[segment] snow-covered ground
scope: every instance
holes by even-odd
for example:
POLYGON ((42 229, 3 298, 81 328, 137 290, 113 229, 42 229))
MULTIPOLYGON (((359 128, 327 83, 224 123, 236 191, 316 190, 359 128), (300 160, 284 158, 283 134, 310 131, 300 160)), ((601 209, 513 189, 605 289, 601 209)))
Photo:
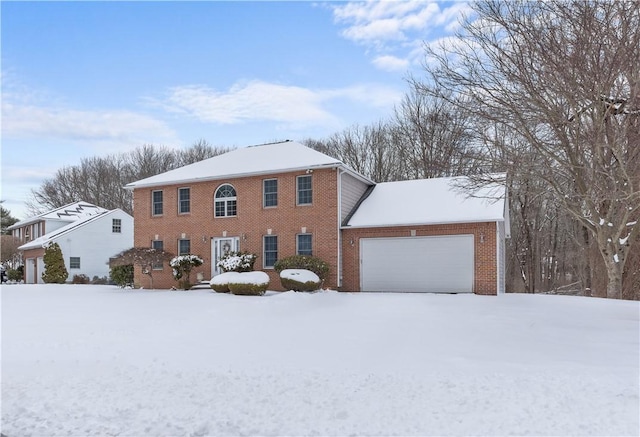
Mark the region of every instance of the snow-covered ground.
POLYGON ((468 295, 314 293, 270 292, 258 298, 213 293, 207 290, 177 291, 131 291, 109 286, 73 285, 5 285, 1 287, 2 323, 2 433, 9 437, 42 436, 222 436, 257 435, 261 436, 522 435, 578 435, 637 436, 639 432, 639 303, 578 297, 539 295, 506 295, 495 297, 468 295))

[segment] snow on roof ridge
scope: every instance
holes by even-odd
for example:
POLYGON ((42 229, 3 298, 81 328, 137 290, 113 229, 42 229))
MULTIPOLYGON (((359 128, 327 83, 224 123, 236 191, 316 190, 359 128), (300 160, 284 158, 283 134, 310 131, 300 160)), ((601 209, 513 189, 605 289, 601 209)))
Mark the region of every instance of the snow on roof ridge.
POLYGON ((278 142, 243 147, 194 163, 127 184, 124 188, 133 189, 140 187, 149 187, 191 182, 198 182, 231 178, 245 177, 273 173, 297 171, 305 169, 316 168, 331 166, 342 167, 357 175, 359 174, 348 167, 341 161, 296 141, 287 140, 278 142))

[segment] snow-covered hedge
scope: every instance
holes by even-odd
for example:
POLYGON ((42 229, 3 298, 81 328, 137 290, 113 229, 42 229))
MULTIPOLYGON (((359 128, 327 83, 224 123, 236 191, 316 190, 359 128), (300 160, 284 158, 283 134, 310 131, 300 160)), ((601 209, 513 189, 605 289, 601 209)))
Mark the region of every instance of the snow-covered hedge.
POLYGON ((275 262, 274 269, 279 273, 287 269, 305 269, 314 272, 320 279, 324 281, 328 275, 329 269, 329 264, 317 257, 305 255, 292 255, 294 256, 285 257, 275 262))
POLYGON ((233 271, 229 271, 231 272, 227 272, 214 276, 210 281, 210 287, 215 291, 221 293, 226 293, 230 292, 229 287, 229 283, 234 281, 234 280, 240 273, 233 271))
POLYGON ((280 278, 282 286, 287 290, 300 291, 315 291, 320 289, 322 281, 314 272, 304 269, 285 269, 280 272, 280 278))
POLYGON ((269 285, 269 276, 265 272, 259 271, 254 271, 250 272, 243 272, 238 274, 232 278, 232 282, 228 282, 228 287, 231 293, 238 295, 264 295, 269 285))

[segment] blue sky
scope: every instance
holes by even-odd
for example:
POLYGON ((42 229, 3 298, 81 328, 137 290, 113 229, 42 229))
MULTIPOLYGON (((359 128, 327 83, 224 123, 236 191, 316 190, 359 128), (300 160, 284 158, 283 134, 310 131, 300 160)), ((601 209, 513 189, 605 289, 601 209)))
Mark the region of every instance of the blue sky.
POLYGON ((2 127, 2 186, 0 196, 13 215, 22 219, 28 216, 23 204, 33 190, 60 168, 78 164, 82 157, 99 156, 131 150, 144 144, 184 148, 203 138, 213 145, 240 147, 278 140, 321 139, 355 124, 366 125, 389 117, 407 89, 405 79, 410 72, 419 75, 424 43, 450 37, 467 5, 463 2, 409 1, 345 2, 286 1, 282 2, 13 2, 1 1, 2 127))

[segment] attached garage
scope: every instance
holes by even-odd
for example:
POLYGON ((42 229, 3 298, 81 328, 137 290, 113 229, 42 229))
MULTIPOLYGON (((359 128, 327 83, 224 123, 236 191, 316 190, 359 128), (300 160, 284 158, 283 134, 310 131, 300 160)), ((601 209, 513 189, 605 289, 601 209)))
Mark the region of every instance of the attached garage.
POLYGON ((351 215, 344 220, 341 229, 342 289, 346 291, 498 294, 504 292, 504 256, 505 240, 509 235, 509 224, 506 189, 503 184, 496 183, 469 190, 459 188, 469 181, 465 177, 388 182, 377 184, 362 197, 351 215))
POLYGON ((448 236, 383 238, 360 238, 360 251, 361 291, 416 292, 443 293, 472 293, 474 282, 474 235, 454 235, 448 236))

